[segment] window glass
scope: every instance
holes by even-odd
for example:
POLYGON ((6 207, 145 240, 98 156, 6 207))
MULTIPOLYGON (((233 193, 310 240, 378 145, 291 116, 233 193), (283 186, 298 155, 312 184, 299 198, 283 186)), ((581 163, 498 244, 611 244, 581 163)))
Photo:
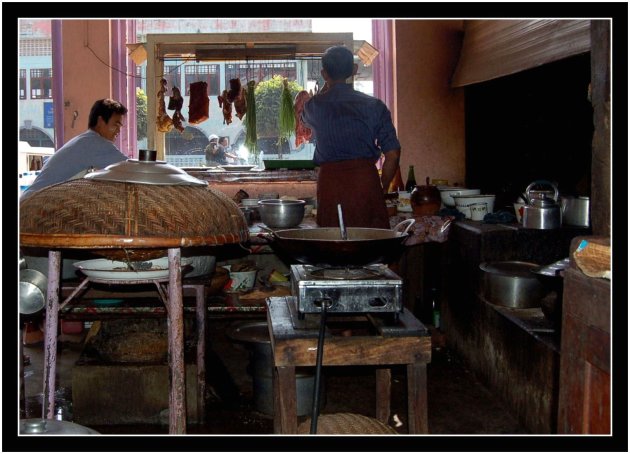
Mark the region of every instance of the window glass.
POLYGON ((24 69, 20 69, 19 72, 19 99, 25 99, 27 98, 26 91, 26 70, 24 69))
POLYGON ((31 69, 30 71, 31 99, 52 99, 52 68, 47 68, 45 69, 31 69))
POLYGON ((184 65, 185 79, 186 95, 190 97, 190 83, 205 81, 208 85, 208 95, 212 96, 220 94, 220 88, 219 79, 220 81, 219 64, 198 64, 190 62, 184 65))
MULTIPOLYGON (((229 152, 239 158, 228 160, 228 164, 258 164, 261 159, 312 159, 314 144, 302 144, 296 148, 294 135, 287 140, 279 140, 278 120, 283 79, 290 83, 292 98, 301 90, 311 90, 324 85, 320 73, 321 65, 319 57, 301 60, 290 60, 218 61, 211 64, 199 64, 194 61, 165 63, 165 69, 178 63, 184 75, 186 91, 182 94, 184 98, 182 113, 187 122, 189 118, 190 96, 190 84, 202 80, 208 83, 209 109, 209 118, 201 123, 193 125, 184 124, 185 128, 182 132, 174 129, 167 133, 165 139, 165 160, 170 164, 183 167, 197 167, 206 165, 204 150, 209 143, 210 134, 227 138, 229 152), (230 80, 238 79, 245 90, 249 81, 256 82, 256 124, 258 140, 256 154, 245 146, 246 130, 246 114, 239 119, 236 103, 223 104, 223 93, 231 88, 230 80)), ((167 85, 166 107, 172 94, 172 85, 167 85)), ((174 111, 167 109, 167 114, 173 118, 174 111)))

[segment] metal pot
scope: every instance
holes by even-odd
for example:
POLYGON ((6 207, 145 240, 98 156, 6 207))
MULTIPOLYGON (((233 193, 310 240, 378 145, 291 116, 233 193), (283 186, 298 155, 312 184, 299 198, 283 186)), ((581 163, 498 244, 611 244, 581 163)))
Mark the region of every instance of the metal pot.
POLYGON ((45 307, 47 295, 47 277, 42 273, 36 270, 30 269, 24 269, 20 271, 19 300, 19 310, 21 314, 32 314, 37 312, 45 307))
POLYGON ((590 227, 590 201, 589 197, 584 197, 562 196, 560 199, 560 203, 562 214, 562 223, 566 225, 585 227, 590 227))
POLYGON ((303 220, 304 214, 305 200, 299 200, 267 199, 258 201, 258 209, 261 219, 266 226, 273 228, 289 228, 298 226, 303 220))
POLYGON ((492 304, 513 308, 525 308, 540 307, 541 300, 549 291, 545 285, 531 272, 540 266, 534 263, 515 261, 505 261, 503 262, 485 262, 480 264, 481 275, 480 284, 482 297, 492 304))
POLYGON ((553 183, 543 180, 538 180, 531 183, 526 189, 526 193, 528 204, 524 206, 522 219, 523 227, 534 229, 554 229, 560 227, 562 218, 560 206, 558 204, 558 189, 553 183), (547 197, 533 197, 531 193, 532 188, 537 185, 549 185, 553 188, 554 192, 553 198, 547 197))
POLYGON ((340 228, 323 228, 279 230, 271 233, 272 239, 271 245, 301 263, 314 265, 353 266, 359 266, 377 263, 390 263, 395 260, 402 251, 402 245, 409 236, 408 232, 415 220, 409 219, 400 223, 392 229, 384 229, 351 227, 347 228, 348 240, 342 240, 340 228))

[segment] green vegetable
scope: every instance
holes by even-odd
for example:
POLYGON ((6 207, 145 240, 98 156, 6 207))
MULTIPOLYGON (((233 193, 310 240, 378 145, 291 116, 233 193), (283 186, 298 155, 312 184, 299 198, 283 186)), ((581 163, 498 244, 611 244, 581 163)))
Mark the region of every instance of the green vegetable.
POLYGON ((288 85, 288 81, 285 77, 283 80, 283 86, 281 94, 278 125, 279 129, 279 142, 282 140, 288 140, 293 133, 295 128, 295 117, 293 103, 293 97, 288 85))
POLYGON ((251 153, 255 154, 256 152, 257 141, 256 122, 255 88, 256 84, 255 80, 250 80, 247 85, 246 98, 247 112, 245 116, 244 124, 246 129, 246 136, 244 144, 251 153))

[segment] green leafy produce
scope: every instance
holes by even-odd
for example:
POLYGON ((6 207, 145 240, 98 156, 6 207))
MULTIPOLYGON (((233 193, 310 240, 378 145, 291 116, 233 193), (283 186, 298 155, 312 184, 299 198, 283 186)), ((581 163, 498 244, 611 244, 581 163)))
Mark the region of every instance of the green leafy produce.
POLYGON ((281 95, 278 122, 279 136, 279 141, 284 140, 288 140, 293 133, 295 128, 295 117, 293 103, 293 97, 289 88, 288 81, 285 77, 283 80, 283 86, 281 95))
POLYGON ((244 144, 251 153, 256 153, 257 140, 256 123, 256 101, 255 92, 256 82, 252 80, 247 83, 246 99, 247 111, 244 122, 246 130, 246 136, 244 144))

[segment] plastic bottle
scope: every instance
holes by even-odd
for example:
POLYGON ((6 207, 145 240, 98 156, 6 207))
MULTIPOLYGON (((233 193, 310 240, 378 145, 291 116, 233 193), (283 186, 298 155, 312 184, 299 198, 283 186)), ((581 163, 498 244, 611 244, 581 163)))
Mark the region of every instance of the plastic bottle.
POLYGON ((437 295, 437 291, 436 287, 431 289, 432 295, 432 318, 433 326, 437 329, 439 329, 441 325, 441 318, 439 301, 437 295))
POLYGON ((415 188, 417 184, 416 182, 414 170, 414 166, 410 165, 409 167, 407 179, 405 186, 405 190, 408 192, 412 192, 414 188, 415 188))

